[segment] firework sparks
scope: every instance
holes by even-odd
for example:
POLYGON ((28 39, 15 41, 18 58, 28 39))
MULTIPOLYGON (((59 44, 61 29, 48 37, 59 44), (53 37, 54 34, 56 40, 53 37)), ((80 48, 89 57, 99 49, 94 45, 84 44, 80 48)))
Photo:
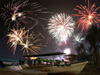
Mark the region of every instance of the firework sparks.
POLYGON ((74 35, 74 44, 79 43, 80 43, 86 38, 82 37, 82 34, 81 33, 77 33, 79 34, 74 35))
POLYGON ((94 23, 96 23, 98 27, 100 25, 98 24, 100 21, 100 14, 97 13, 97 11, 100 7, 98 7, 95 9, 93 8, 97 7, 94 5, 96 4, 94 4, 90 6, 89 1, 89 0, 88 1, 88 7, 80 5, 79 7, 78 5, 75 7, 78 7, 73 9, 79 12, 77 13, 79 14, 73 14, 74 17, 79 17, 77 23, 75 24, 78 24, 77 30, 81 25, 82 31, 81 29, 81 33, 85 28, 86 30, 89 29, 92 25, 94 23))
POLYGON ((49 34, 51 34, 53 37, 54 38, 59 42, 63 42, 64 40, 65 44, 68 39, 68 36, 69 38, 72 34, 74 30, 74 28, 75 22, 74 22, 72 17, 68 15, 63 13, 64 14, 57 14, 53 16, 50 18, 48 26, 49 34))
POLYGON ((29 35, 28 36, 28 31, 27 34, 25 41, 26 41, 24 44, 24 41, 21 45, 23 46, 21 50, 22 51, 23 49, 23 54, 26 52, 29 56, 29 51, 34 53, 37 54, 37 53, 41 48, 41 46, 46 46, 44 45, 39 44, 37 45, 34 44, 38 42, 42 39, 36 38, 40 35, 39 33, 36 37, 34 33, 29 35))
POLYGON ((9 43, 8 47, 10 44, 9 50, 11 47, 11 52, 13 49, 13 54, 15 54, 16 49, 17 45, 22 43, 23 42, 23 38, 25 34, 25 31, 22 29, 17 30, 13 29, 10 31, 13 31, 6 35, 10 38, 9 39, 7 43, 8 45, 9 43))
MULTIPOLYGON (((43 9, 39 7, 41 6, 37 3, 28 3, 28 0, 26 1, 20 0, 17 2, 14 1, 16 0, 12 0, 12 2, 10 2, 6 5, 4 6, 6 7, 2 8, 3 11, 0 15, 3 19, 5 22, 5 24, 3 24, 8 26, 8 28, 12 27, 12 26, 17 28, 23 24, 28 25, 26 24, 30 25, 33 25, 33 21, 37 21, 36 17, 38 12, 39 14, 42 10, 43 9), (30 10, 28 9, 31 8, 30 10)), ((37 22, 34 23, 37 24, 37 22)))
POLYGON ((22 47, 21 52, 23 49, 23 55, 26 51, 28 55, 30 50, 31 52, 36 53, 41 49, 41 46, 46 46, 41 44, 36 45, 37 43, 38 42, 42 39, 38 38, 37 37, 42 34, 40 33, 36 36, 33 32, 29 34, 29 30, 25 30, 25 28, 21 28, 23 29, 16 29, 18 30, 13 29, 10 31, 13 31, 6 35, 10 38, 9 39, 7 43, 9 47, 10 45, 9 50, 11 47, 11 52, 13 49, 13 54, 15 54, 16 49, 17 45, 21 45, 22 47))

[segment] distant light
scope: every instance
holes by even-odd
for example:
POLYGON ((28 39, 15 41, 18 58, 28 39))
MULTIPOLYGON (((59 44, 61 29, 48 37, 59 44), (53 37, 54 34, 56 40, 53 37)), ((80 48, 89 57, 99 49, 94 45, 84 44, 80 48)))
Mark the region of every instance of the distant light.
POLYGON ((68 48, 67 47, 64 51, 64 53, 68 54, 66 55, 71 54, 71 50, 68 48))
POLYGON ((18 16, 21 17, 22 15, 22 13, 18 13, 18 16))
POLYGON ((67 62, 71 62, 67 59, 63 61, 67 62))
POLYGON ((20 40, 18 37, 17 40, 20 40))
POLYGON ((14 46, 15 42, 13 42, 13 44, 14 46))
POLYGON ((92 24, 89 20, 88 23, 90 26, 92 24))
POLYGON ((16 16, 17 15, 13 14, 11 20, 12 18, 12 21, 16 20, 16 16))
POLYGON ((30 57, 31 60, 37 59, 37 57, 30 57))
POLYGON ((89 20, 93 18, 92 17, 90 14, 88 17, 89 20))
POLYGON ((29 46, 27 44, 23 46, 26 48, 29 46))

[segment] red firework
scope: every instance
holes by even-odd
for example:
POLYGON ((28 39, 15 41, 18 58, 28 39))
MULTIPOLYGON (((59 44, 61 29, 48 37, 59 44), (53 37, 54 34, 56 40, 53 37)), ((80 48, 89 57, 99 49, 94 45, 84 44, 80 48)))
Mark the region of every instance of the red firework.
POLYGON ((94 9, 96 6, 95 3, 92 5, 89 4, 89 0, 88 1, 88 8, 87 6, 79 5, 81 6, 77 5, 76 7, 78 7, 73 9, 79 12, 77 13, 79 14, 73 14, 74 17, 78 17, 78 21, 75 23, 78 24, 77 30, 81 25, 82 31, 81 29, 81 33, 85 28, 86 30, 89 29, 95 22, 99 28, 99 24, 98 24, 100 21, 100 14, 97 13, 97 11, 100 7, 98 7, 95 9, 94 9))

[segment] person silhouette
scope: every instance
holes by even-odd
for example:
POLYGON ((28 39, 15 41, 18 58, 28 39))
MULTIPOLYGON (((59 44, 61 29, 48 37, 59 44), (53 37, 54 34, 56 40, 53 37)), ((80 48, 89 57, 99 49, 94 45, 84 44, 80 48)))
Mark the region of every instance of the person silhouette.
POLYGON ((60 66, 64 67, 65 64, 63 58, 61 62, 60 61, 60 66))

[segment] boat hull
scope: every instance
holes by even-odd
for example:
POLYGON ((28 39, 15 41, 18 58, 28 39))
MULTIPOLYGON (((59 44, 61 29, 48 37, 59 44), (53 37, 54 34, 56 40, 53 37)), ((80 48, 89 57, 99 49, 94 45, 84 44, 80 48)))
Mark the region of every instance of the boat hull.
POLYGON ((56 67, 58 66, 48 67, 44 67, 44 70, 42 67, 42 71, 48 72, 50 74, 55 74, 59 75, 63 74, 72 74, 70 75, 75 74, 73 75, 80 73, 88 62, 81 62, 83 63, 72 64, 71 66, 67 66, 61 67, 63 66, 56 67), (60 73, 61 73, 62 74, 60 74, 60 73))

